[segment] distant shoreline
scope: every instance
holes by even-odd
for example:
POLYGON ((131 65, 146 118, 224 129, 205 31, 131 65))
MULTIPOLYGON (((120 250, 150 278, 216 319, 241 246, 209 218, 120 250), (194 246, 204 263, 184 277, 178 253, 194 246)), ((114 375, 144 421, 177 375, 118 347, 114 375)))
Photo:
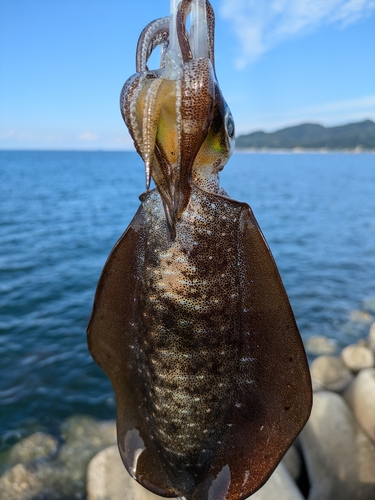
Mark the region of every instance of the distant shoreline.
POLYGON ((234 152, 237 153, 254 153, 277 154, 375 154, 375 149, 327 149, 321 148, 317 149, 309 148, 303 149, 305 148, 236 148, 234 152))
POLYGON ((267 132, 259 131, 244 135, 238 135, 236 139, 237 149, 266 150, 287 150, 295 152, 317 151, 322 152, 332 151, 339 152, 373 152, 375 149, 375 123, 369 119, 358 123, 354 123, 333 127, 327 127, 314 123, 305 123, 272 132, 267 132))

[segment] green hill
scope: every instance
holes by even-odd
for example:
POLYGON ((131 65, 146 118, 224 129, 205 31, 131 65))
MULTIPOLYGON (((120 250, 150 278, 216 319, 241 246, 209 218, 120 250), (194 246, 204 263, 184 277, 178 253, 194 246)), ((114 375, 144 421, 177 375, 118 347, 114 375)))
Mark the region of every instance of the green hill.
POLYGON ((321 125, 308 123, 286 128, 272 133, 266 133, 261 131, 239 136, 236 140, 236 149, 250 148, 259 149, 265 148, 276 149, 291 149, 295 148, 312 149, 329 149, 340 150, 365 149, 363 150, 375 149, 375 123, 369 119, 362 122, 333 127, 325 127, 321 125))

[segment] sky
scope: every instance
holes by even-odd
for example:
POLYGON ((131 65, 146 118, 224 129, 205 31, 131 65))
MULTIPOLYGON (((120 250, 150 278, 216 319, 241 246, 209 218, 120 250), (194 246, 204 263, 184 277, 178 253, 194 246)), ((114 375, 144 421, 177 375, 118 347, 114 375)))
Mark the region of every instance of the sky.
MULTIPOLYGON (((119 112, 119 95, 123 84, 135 71, 135 51, 139 34, 150 21, 169 14, 169 0, 0 0, 0 149, 105 150, 129 150, 134 147, 119 112)), ((272 131, 288 126, 309 122, 332 126, 369 119, 375 120, 375 0, 211 0, 216 15, 215 48, 216 70, 222 92, 232 111, 238 135, 259 130, 272 131)))

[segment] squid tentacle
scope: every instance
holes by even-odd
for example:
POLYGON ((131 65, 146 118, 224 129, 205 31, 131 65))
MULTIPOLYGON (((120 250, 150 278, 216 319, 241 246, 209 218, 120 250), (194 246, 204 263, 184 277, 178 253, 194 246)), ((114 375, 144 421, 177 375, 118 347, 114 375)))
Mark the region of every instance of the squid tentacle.
POLYGON ((169 16, 157 19, 148 24, 143 30, 139 38, 136 53, 136 71, 139 72, 148 71, 147 62, 152 52, 158 45, 162 45, 162 49, 161 68, 163 68, 165 63, 164 58, 166 49, 167 49, 169 41, 169 16))
POLYGON ((151 84, 148 90, 145 101, 145 111, 143 117, 143 122, 142 126, 143 134, 143 158, 145 163, 146 175, 146 190, 149 190, 152 171, 152 166, 154 158, 154 153, 155 143, 158 125, 159 115, 162 103, 158 98, 158 92, 163 81, 160 79, 156 79, 151 84))
MULTIPOLYGON (((181 50, 183 62, 185 63, 193 59, 193 55, 186 27, 186 20, 191 8, 192 0, 182 0, 178 7, 176 19, 176 23, 178 38, 181 50)), ((213 9, 209 1, 206 0, 206 10, 207 26, 208 32, 207 34, 208 56, 214 68, 214 37, 215 19, 213 9)))

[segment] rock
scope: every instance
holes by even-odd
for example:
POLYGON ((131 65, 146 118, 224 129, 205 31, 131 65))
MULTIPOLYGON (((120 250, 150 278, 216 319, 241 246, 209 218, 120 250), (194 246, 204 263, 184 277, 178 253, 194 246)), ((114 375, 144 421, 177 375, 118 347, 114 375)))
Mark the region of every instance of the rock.
POLYGON ((340 358, 332 356, 327 356, 323 355, 315 359, 312 363, 310 368, 313 386, 314 390, 318 390, 325 389, 339 392, 345 389, 352 380, 353 376, 340 358))
POLYGON ((372 440, 375 443, 375 368, 369 368, 361 371, 349 386, 344 393, 344 397, 352 410, 358 422, 362 428, 372 440))
POLYGON ((366 336, 366 330, 371 323, 374 319, 372 315, 367 312, 356 310, 351 312, 347 322, 343 324, 340 328, 343 334, 349 336, 353 338, 358 338, 366 336))
POLYGON ((361 346, 368 348, 369 347, 367 339, 363 338, 365 339, 359 339, 356 343, 356 345, 361 346))
POLYGON ((284 456, 282 462, 285 467, 292 478, 296 481, 300 475, 302 468, 302 460, 296 446, 292 444, 284 456))
POLYGON ((57 458, 58 465, 61 469, 60 474, 64 474, 67 479, 63 486, 65 495, 77 498, 77 495, 84 495, 85 491, 86 477, 86 473, 87 467, 91 459, 100 451, 104 448, 116 443, 116 427, 115 422, 101 422, 86 416, 73 416, 66 420, 61 427, 61 432, 66 441, 64 445, 60 448, 57 458))
POLYGON ((0 500, 29 500, 65 500, 69 498, 77 500, 86 498, 86 470, 91 458, 101 450, 116 442, 116 430, 115 422, 100 422, 92 418, 83 416, 75 416, 68 419, 62 424, 61 433, 66 442, 58 450, 58 441, 48 434, 36 433, 15 445, 10 452, 7 463, 11 465, 19 462, 23 464, 10 469, 0 477, 0 500))
POLYGON ((28 467, 23 464, 18 464, 5 472, 0 478, 0 500, 65 500, 69 499, 82 500, 87 497, 84 489, 77 488, 76 484, 73 484, 70 475, 70 471, 60 465, 55 461, 49 462, 38 462, 28 467))
MULTIPOLYGON (((117 446, 111 446, 97 454, 90 462, 87 473, 87 500, 160 500, 160 497, 150 492, 138 484, 126 471, 121 461, 117 446)), ((253 495, 251 496, 251 500, 303 500, 302 496, 288 472, 283 464, 280 464, 265 485, 253 495)))
POLYGON ((350 314, 350 321, 353 323, 358 323, 369 324, 371 323, 373 319, 372 315, 367 312, 362 311, 358 310, 352 310, 350 314))
POLYGON ((368 348, 362 345, 357 345, 353 344, 355 345, 350 345, 344 348, 341 354, 341 356, 346 366, 353 372, 357 372, 365 368, 370 368, 374 366, 374 355, 372 351, 368 348))
POLYGON ((90 442, 90 447, 100 447, 102 448, 108 446, 108 443, 112 444, 116 442, 116 425, 115 421, 99 421, 91 417, 78 415, 75 415, 65 420, 60 429, 62 435, 65 439, 66 443, 72 444, 78 441, 90 442))
POLYGON ((22 464, 18 464, 6 471, 0 478, 0 500, 31 500, 42 491, 43 486, 36 476, 22 464))
POLYGON ((262 488, 249 497, 252 500, 304 500, 302 495, 283 464, 281 462, 272 475, 262 488))
POLYGON ((308 338, 305 344, 305 347, 308 354, 313 355, 327 355, 335 353, 337 349, 337 345, 334 341, 323 336, 313 336, 308 338))
POLYGON ((300 436, 304 456, 311 485, 308 500, 375 500, 375 448, 368 438, 359 426, 349 408, 341 396, 331 392, 320 392, 314 394, 314 401, 311 416, 300 436))
POLYGON ((46 434, 37 433, 19 442, 10 452, 7 461, 8 466, 18 462, 24 463, 6 471, 0 478, 0 500, 59 500, 73 499, 78 500, 86 498, 86 472, 87 466, 92 457, 102 449, 116 442, 115 422, 101 422, 89 417, 75 416, 68 419, 62 424, 61 433, 66 442, 58 450, 58 441, 46 434))
POLYGON ((371 325, 368 338, 368 345, 374 354, 375 352, 375 322, 371 325))
POLYGON ((105 449, 98 453, 91 461, 88 467, 87 474, 87 500, 160 500, 160 496, 155 495, 138 484, 127 472, 122 463, 117 446, 116 445, 105 449))
POLYGON ((57 452, 59 444, 57 439, 48 434, 37 432, 17 443, 11 450, 9 456, 9 463, 13 465, 20 463, 24 464, 36 460, 53 458, 57 452))

